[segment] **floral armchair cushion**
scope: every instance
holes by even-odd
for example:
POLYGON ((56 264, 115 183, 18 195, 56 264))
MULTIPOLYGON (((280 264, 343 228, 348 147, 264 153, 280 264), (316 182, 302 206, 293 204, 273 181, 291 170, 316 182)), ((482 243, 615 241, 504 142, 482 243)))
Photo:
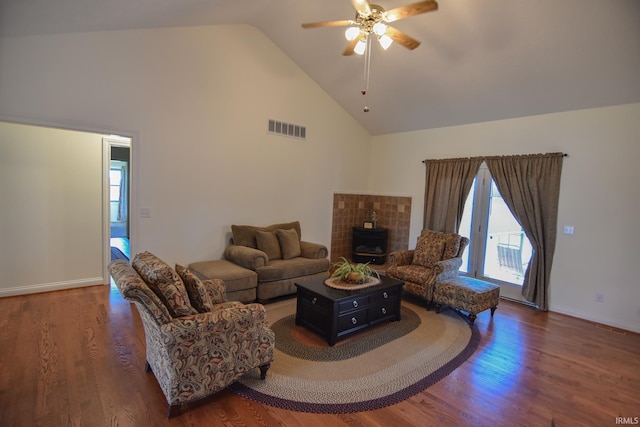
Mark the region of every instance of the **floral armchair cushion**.
POLYGON ((166 305, 173 317, 179 317, 197 313, 198 311, 191 305, 187 291, 181 279, 171 267, 154 255, 149 252, 143 252, 136 255, 132 263, 133 267, 147 284, 158 296, 166 305))
POLYGON ((422 238, 419 239, 413 257, 412 264, 421 266, 430 269, 432 269, 437 262, 442 260, 446 241, 441 237, 439 236, 432 239, 422 238))
POLYGON ((225 301, 226 286, 221 279, 212 279, 201 281, 193 272, 181 265, 175 264, 175 270, 183 282, 192 305, 199 313, 209 312, 213 310, 216 304, 219 304, 225 301))
POLYGON ((459 252, 461 240, 461 236, 456 234, 450 233, 437 232, 429 230, 424 230, 418 239, 417 245, 413 255, 412 264, 418 265, 432 269, 437 262, 453 258, 457 256, 459 252))

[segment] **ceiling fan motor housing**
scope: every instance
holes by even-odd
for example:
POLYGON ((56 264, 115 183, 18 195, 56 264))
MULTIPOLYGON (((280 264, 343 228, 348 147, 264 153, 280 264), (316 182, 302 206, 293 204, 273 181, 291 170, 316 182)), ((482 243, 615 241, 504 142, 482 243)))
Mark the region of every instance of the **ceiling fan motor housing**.
POLYGON ((362 32, 369 34, 374 32, 373 28, 375 24, 387 22, 386 21, 385 11, 384 8, 378 5, 372 4, 370 6, 370 13, 363 13, 357 10, 355 20, 362 32))

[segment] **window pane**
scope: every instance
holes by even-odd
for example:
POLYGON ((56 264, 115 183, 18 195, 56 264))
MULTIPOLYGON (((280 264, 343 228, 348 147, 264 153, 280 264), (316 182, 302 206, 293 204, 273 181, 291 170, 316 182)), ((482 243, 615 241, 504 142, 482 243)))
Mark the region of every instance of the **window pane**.
POLYGON ((110 178, 110 185, 112 185, 119 186, 121 182, 122 177, 122 173, 121 169, 110 169, 110 174, 109 172, 110 178))
POLYGON ((118 186, 111 186, 110 189, 110 201, 114 202, 115 201, 119 201, 120 193, 120 187, 118 186))
POLYGON ((525 271, 531 256, 532 249, 528 239, 519 223, 514 218, 501 196, 493 180, 491 180, 491 185, 489 205, 489 214, 483 276, 512 283, 518 285, 522 285, 525 271))
POLYGON ((117 202, 111 201, 110 204, 110 221, 115 223, 118 219, 118 215, 119 203, 117 202))

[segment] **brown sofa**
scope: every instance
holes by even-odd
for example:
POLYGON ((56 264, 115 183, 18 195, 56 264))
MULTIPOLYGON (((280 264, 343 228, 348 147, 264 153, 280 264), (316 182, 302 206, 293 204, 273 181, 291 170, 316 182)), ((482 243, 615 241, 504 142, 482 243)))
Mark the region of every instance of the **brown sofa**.
POLYGON ((262 302, 280 296, 296 293, 295 281, 328 277, 329 262, 327 246, 302 240, 300 223, 296 221, 290 223, 275 224, 265 227, 261 227, 246 225, 232 225, 232 242, 225 250, 224 257, 228 260, 247 269, 254 271, 257 275, 257 299, 262 302))

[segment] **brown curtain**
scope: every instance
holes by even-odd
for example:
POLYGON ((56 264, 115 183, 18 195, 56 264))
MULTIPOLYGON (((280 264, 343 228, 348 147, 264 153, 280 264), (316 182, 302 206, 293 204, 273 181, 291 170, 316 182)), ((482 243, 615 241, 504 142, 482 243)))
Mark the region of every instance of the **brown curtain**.
POLYGON ((482 158, 462 158, 458 159, 425 160, 426 172, 424 210, 424 228, 436 231, 457 233, 463 213, 464 205, 474 179, 482 162, 482 158))
POLYGON ((526 300, 535 304, 539 309, 548 310, 549 304, 549 292, 548 287, 556 240, 558 201, 563 157, 562 152, 536 155, 489 157, 485 161, 502 197, 514 216, 523 228, 533 248, 533 254, 524 278, 522 294, 526 300))

